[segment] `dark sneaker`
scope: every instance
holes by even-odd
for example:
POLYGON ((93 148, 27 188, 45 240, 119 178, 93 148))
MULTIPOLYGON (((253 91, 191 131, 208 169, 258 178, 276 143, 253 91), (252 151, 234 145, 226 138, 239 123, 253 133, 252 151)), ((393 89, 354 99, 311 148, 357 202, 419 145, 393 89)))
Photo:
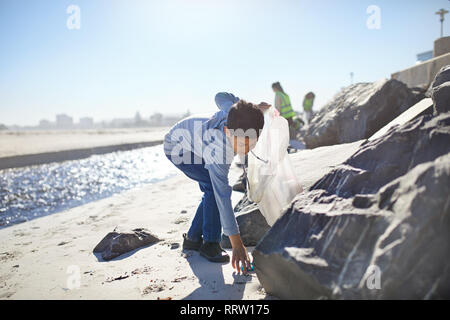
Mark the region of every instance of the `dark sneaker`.
POLYGON ((200 254, 201 255, 207 259, 212 262, 224 263, 230 261, 230 258, 226 251, 222 249, 219 243, 213 242, 204 242, 200 248, 199 250, 200 254))
POLYGON ((183 236, 184 241, 182 246, 183 250, 193 250, 198 251, 200 248, 202 244, 202 240, 198 241, 191 240, 188 238, 186 233, 184 233, 183 236))

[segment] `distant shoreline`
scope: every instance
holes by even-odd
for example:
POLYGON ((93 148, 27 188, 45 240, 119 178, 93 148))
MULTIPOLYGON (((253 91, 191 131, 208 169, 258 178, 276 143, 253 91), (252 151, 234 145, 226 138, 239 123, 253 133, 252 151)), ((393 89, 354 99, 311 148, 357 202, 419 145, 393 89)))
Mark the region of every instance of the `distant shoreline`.
POLYGON ((19 132, 0 132, 0 170, 10 168, 14 168, 56 162, 81 159, 97 154, 104 154, 119 151, 123 151, 152 146, 162 143, 169 128, 164 127, 159 128, 143 129, 139 128, 131 129, 109 130, 87 130, 65 131, 19 132))
POLYGON ((154 140, 156 141, 151 141, 132 143, 119 144, 115 145, 101 146, 86 148, 48 152, 33 154, 20 155, 0 158, 0 170, 23 167, 34 165, 38 165, 55 162, 59 162, 71 160, 76 160, 86 158, 92 155, 104 154, 119 151, 124 151, 158 145, 163 143, 163 140, 154 140))

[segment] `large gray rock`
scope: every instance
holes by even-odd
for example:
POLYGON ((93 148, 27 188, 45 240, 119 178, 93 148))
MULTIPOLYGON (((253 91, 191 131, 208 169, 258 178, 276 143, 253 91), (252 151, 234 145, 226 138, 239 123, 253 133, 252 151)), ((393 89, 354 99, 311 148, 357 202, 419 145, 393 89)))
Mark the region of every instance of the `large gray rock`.
POLYGON ((377 192, 381 186, 404 174, 418 164, 436 159, 437 157, 445 154, 450 151, 450 112, 436 117, 428 115, 420 117, 408 122, 401 126, 393 127, 383 136, 377 139, 363 143, 357 151, 344 162, 314 184, 310 189, 324 189, 331 193, 341 197, 348 197, 361 193, 365 194, 377 192))
POLYGON ((432 94, 432 98, 434 103, 434 112, 436 115, 442 113, 444 113, 450 111, 450 81, 442 84, 437 87, 433 88, 432 94))
MULTIPOLYGON (((255 246, 264 235, 270 228, 266 221, 264 217, 259 210, 257 205, 249 200, 246 194, 239 202, 233 210, 237 213, 236 220, 238 224, 241 238, 245 246, 255 246)), ((232 248, 231 243, 228 236, 222 235, 221 247, 226 248, 232 248)))
POLYGON ((160 241, 160 239, 152 234, 151 232, 144 228, 139 228, 131 230, 122 230, 117 227, 113 231, 107 234, 96 246, 93 251, 95 253, 100 253, 103 259, 107 261, 138 248, 152 244, 160 241))
POLYGON ((442 67, 438 73, 436 74, 435 78, 432 83, 430 87, 430 89, 437 87, 446 82, 449 82, 450 80, 450 65, 448 65, 443 67, 442 67))
POLYGON ((429 91, 434 103, 434 113, 435 115, 446 112, 450 111, 450 64, 442 68, 437 74, 433 82, 430 87, 429 91))
POLYGON ((355 299, 429 299, 450 298, 450 112, 434 118, 430 115, 426 115, 394 128, 378 139, 365 143, 346 161, 332 170, 312 186, 309 191, 298 195, 292 205, 265 235, 253 251, 255 270, 260 281, 267 292, 284 299, 348 298, 355 299))
POLYGON ((310 124, 301 130, 300 134, 308 148, 352 142, 362 139, 366 139, 418 101, 423 97, 423 94, 416 94, 404 84, 396 80, 384 80, 373 83, 360 83, 352 85, 344 89, 339 93, 315 115, 310 124))

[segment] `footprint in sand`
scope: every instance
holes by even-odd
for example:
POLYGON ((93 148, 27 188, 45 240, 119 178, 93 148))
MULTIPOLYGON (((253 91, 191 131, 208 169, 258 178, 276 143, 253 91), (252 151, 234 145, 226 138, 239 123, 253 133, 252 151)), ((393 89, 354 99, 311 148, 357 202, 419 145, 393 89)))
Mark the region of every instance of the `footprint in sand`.
POLYGON ((145 266, 142 268, 138 268, 132 271, 131 273, 134 275, 149 274, 154 271, 154 268, 150 266, 145 266))
POLYGON ((15 292, 8 292, 0 294, 0 299, 7 298, 7 299, 11 297, 15 292))
POLYGON ((30 233, 23 232, 22 230, 16 230, 18 231, 14 231, 14 233, 13 233, 15 237, 21 237, 30 235, 30 233))
POLYGON ((93 215, 89 216, 89 219, 93 222, 98 222, 99 220, 99 219, 97 215, 93 215))
POLYGON ((169 246, 171 250, 172 250, 176 249, 180 247, 180 243, 176 242, 163 242, 159 244, 166 246, 169 246))
POLYGON ((167 288, 167 285, 162 281, 154 280, 149 286, 145 287, 142 293, 143 296, 154 292, 159 292, 163 291, 167 289, 169 290, 173 289, 173 286, 167 288))
POLYGON ((20 243, 16 245, 26 246, 32 244, 32 242, 23 242, 25 243, 20 243))
POLYGON ((172 224, 180 224, 185 223, 189 221, 189 218, 184 217, 180 217, 178 218, 172 222, 174 223, 172 224))
POLYGON ((18 252, 16 251, 12 251, 14 252, 6 252, 0 253, 0 262, 2 262, 2 263, 15 258, 19 257, 21 254, 18 252))
POLYGON ((182 276, 178 277, 171 281, 173 283, 180 282, 187 279, 189 277, 185 276, 182 276))

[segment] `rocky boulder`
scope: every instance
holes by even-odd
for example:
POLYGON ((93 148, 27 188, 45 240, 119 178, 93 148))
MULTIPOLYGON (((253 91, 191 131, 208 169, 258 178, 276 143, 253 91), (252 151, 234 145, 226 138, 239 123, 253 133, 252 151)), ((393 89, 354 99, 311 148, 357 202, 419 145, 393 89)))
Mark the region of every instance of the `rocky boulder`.
POLYGON ((390 80, 383 80, 373 83, 360 83, 352 85, 344 89, 339 93, 315 115, 310 124, 305 127, 300 131, 300 135, 306 144, 308 148, 352 142, 362 139, 366 139, 403 112, 423 98, 423 93, 414 92, 401 82, 392 79, 390 80))
POLYGON ((431 92, 431 97, 434 103, 434 113, 435 115, 446 112, 450 111, 450 64, 442 68, 436 76, 433 82, 430 87, 429 92, 431 92))
MULTIPOLYGON (((233 209, 237 213, 236 218, 239 228, 241 238, 245 246, 255 246, 264 235, 270 228, 266 221, 264 217, 259 210, 257 204, 253 203, 248 198, 246 194, 233 209)), ((226 248, 232 248, 231 243, 228 236, 222 235, 221 247, 226 248)))
POLYGON ((255 270, 260 281, 267 292, 284 299, 316 299, 323 298, 346 299, 450 299, 450 112, 437 116, 425 115, 390 129, 385 135, 377 139, 363 143, 353 155, 319 179, 308 191, 298 195, 286 212, 263 237, 253 252, 255 270))
POLYGON ((446 82, 449 82, 450 80, 450 65, 448 65, 443 67, 442 67, 438 73, 436 75, 430 87, 429 91, 432 91, 433 88, 437 87, 446 82))
POLYGON ((152 244, 161 241, 158 237, 154 236, 151 232, 144 228, 139 228, 131 230, 122 230, 116 227, 113 231, 107 234, 96 246, 92 252, 100 254, 103 260, 107 261, 138 248, 152 244))

